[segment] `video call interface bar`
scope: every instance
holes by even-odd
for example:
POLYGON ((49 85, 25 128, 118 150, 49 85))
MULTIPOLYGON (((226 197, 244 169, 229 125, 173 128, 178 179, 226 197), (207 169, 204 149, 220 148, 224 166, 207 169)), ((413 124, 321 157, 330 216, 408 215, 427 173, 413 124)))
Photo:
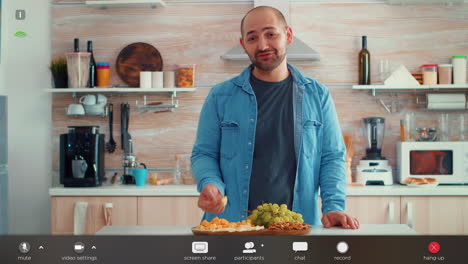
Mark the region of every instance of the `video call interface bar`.
POLYGON ((459 264, 468 263, 468 236, 354 236, 350 237, 330 236, 313 237, 309 236, 0 236, 0 263, 76 263, 149 264, 162 263, 166 264, 191 263, 263 263, 268 264, 332 263, 413 264, 419 263, 434 264, 450 263, 459 264))

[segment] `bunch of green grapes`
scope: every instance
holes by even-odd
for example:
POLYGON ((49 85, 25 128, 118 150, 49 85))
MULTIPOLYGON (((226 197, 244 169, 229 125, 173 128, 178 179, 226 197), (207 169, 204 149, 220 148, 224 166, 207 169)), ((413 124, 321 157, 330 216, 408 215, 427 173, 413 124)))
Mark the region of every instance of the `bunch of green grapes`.
POLYGON ((261 225, 267 228, 270 224, 282 222, 292 222, 303 223, 302 215, 294 212, 288 209, 286 204, 281 205, 269 203, 265 203, 260 205, 256 209, 252 211, 250 217, 249 215, 247 219, 251 220, 252 224, 257 225, 261 225))

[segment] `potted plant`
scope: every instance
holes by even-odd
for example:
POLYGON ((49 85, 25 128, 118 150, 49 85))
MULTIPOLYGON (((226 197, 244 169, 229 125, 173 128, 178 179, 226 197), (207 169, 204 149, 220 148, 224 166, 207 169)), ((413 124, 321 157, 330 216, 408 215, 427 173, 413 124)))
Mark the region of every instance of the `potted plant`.
POLYGON ((51 71, 54 82, 55 89, 56 88, 68 88, 68 81, 67 66, 67 62, 65 58, 61 57, 55 59, 53 59, 50 64, 49 68, 51 71))

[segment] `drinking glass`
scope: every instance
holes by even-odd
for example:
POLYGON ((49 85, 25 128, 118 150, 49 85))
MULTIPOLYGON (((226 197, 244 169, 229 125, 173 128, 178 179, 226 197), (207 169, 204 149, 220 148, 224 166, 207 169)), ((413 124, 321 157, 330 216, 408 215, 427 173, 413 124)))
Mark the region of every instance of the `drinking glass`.
POLYGON ((390 74, 390 69, 389 60, 387 59, 382 59, 380 60, 379 69, 380 79, 382 83, 389 77, 391 73, 390 74))
POLYGON ((459 114, 457 119, 459 127, 459 132, 458 137, 459 141, 468 141, 468 117, 467 115, 462 113, 463 114, 459 114))
POLYGON ((447 113, 441 113, 439 117, 439 135, 440 141, 448 141, 449 139, 449 114, 447 113))

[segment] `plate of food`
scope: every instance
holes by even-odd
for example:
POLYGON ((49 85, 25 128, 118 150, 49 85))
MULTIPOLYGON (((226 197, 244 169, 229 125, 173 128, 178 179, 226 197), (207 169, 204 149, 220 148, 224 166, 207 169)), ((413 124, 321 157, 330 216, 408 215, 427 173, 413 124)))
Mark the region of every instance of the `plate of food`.
POLYGON ((240 222, 230 222, 226 219, 215 217, 209 222, 205 220, 199 225, 192 228, 192 233, 195 235, 305 235, 311 232, 311 226, 303 222, 302 215, 288 210, 286 205, 271 204, 266 203, 259 206, 255 210, 251 211, 247 219, 240 222))
POLYGON ((429 188, 437 186, 439 184, 435 178, 424 178, 408 177, 402 182, 405 184, 410 187, 429 188))

